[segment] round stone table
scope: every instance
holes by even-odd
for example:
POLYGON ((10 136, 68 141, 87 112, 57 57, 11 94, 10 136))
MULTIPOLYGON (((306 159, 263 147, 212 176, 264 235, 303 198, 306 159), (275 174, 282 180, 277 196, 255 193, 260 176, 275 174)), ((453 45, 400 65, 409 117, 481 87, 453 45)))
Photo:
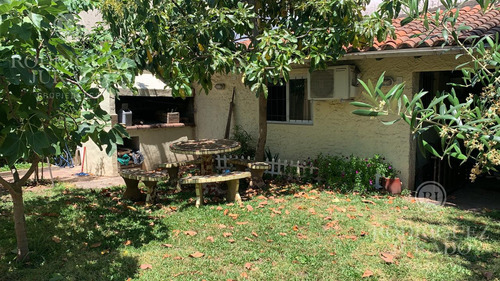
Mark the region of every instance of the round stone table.
POLYGON ((170 146, 170 151, 181 154, 192 155, 196 155, 201 156, 201 175, 209 175, 213 174, 213 155, 233 152, 239 150, 241 147, 240 143, 236 141, 227 139, 201 139, 199 140, 190 140, 173 143, 170 146))

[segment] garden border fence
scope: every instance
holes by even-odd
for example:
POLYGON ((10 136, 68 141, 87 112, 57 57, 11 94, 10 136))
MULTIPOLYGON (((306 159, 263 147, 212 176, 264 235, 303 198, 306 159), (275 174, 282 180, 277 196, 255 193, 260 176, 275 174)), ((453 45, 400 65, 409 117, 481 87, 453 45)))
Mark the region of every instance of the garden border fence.
MULTIPOLYGON (((308 169, 311 175, 315 170, 319 169, 311 164, 307 165, 306 161, 292 161, 277 159, 271 159, 273 160, 266 159, 266 163, 270 164, 270 169, 264 172, 267 174, 275 176, 282 175, 288 175, 292 174, 300 177, 302 175, 306 174, 308 169)), ((230 164, 229 165, 228 160, 233 159, 253 160, 250 156, 224 155, 215 155, 215 168, 225 170, 234 166, 230 164)))

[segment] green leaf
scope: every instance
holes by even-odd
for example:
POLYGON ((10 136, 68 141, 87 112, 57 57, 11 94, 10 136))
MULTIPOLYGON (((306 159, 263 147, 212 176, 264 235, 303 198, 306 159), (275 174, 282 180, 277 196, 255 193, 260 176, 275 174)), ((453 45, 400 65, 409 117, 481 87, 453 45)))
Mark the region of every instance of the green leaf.
POLYGON ((350 104, 354 106, 360 107, 373 108, 373 106, 369 104, 362 102, 354 101, 356 102, 351 102, 350 104))
POLYGON ((385 112, 378 112, 369 110, 365 110, 360 109, 352 111, 353 114, 363 116, 382 116, 389 115, 385 112))
POLYGON ((397 122, 401 120, 401 118, 396 119, 391 121, 382 121, 381 120, 382 124, 387 125, 392 125, 397 122))
POLYGON ((422 144, 425 149, 430 152, 437 157, 442 158, 442 157, 427 141, 423 140, 422 139, 422 144))

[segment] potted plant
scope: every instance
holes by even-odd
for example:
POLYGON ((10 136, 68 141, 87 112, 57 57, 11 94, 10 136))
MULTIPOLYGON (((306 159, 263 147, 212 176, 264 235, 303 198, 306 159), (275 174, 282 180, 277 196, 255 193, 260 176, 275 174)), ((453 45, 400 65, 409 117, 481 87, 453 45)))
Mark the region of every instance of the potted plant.
POLYGON ((379 171, 382 176, 381 181, 382 179, 382 185, 386 191, 392 194, 400 194, 402 190, 402 183, 399 177, 398 178, 399 171, 393 168, 391 164, 387 164, 382 167, 381 171, 379 171))

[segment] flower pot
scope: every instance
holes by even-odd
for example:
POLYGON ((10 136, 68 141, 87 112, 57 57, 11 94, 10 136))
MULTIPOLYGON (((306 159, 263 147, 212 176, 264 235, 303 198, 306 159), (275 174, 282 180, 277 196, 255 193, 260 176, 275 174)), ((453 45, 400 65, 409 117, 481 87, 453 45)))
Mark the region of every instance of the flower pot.
POLYGON ((384 187, 386 191, 392 194, 400 194, 402 190, 402 183, 400 179, 401 178, 383 178, 384 183, 384 187))

